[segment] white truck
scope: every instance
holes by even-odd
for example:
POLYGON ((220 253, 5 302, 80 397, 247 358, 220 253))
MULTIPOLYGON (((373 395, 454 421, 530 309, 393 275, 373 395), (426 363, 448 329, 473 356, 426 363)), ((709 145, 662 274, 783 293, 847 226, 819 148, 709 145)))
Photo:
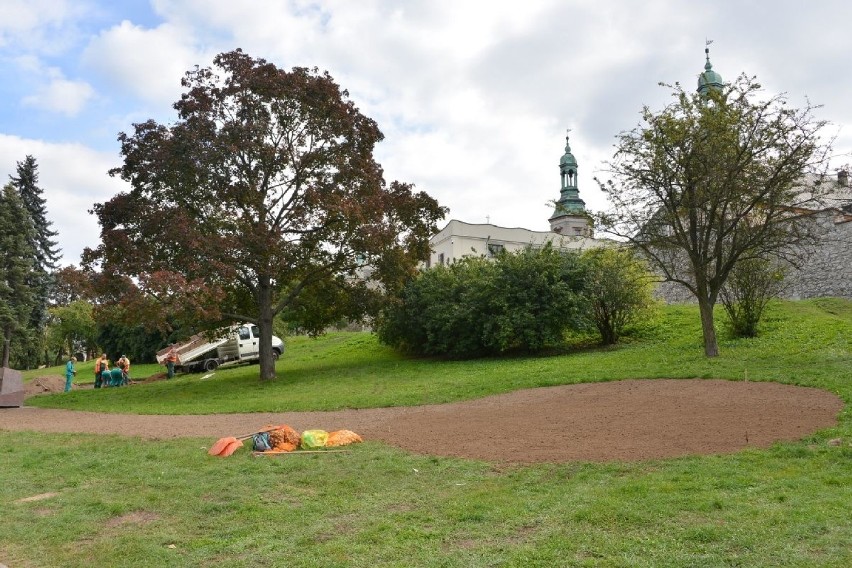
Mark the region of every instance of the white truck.
MULTIPOLYGON (((242 324, 221 330, 220 336, 211 340, 209 334, 199 333, 182 343, 169 346, 157 352, 156 359, 159 364, 164 364, 173 348, 176 354, 175 369, 187 372, 214 371, 218 366, 258 362, 260 337, 258 325, 242 324)), ((273 355, 276 360, 284 351, 283 341, 276 336, 272 336, 273 355)))

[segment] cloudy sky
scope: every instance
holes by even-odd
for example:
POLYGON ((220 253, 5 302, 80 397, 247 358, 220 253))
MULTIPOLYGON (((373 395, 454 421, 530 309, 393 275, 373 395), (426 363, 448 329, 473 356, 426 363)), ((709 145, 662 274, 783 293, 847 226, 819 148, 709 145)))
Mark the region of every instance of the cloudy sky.
POLYGON ((449 218, 547 231, 551 200, 559 197, 558 161, 564 149, 566 128, 571 128, 571 147, 579 163, 579 193, 592 211, 607 207, 592 178, 612 155, 616 135, 637 125, 643 104, 660 110, 671 98, 659 82, 680 82, 691 90, 703 68, 705 39, 713 39, 710 56, 715 70, 728 80, 744 72, 756 76, 769 94, 785 92, 793 105, 822 104, 817 116, 831 122, 837 165, 852 162, 852 73, 850 69, 852 4, 845 0, 643 0, 523 0, 118 0, 0 0, 0 175, 5 182, 28 153, 37 159, 48 210, 63 251, 63 264, 77 264, 83 248, 98 246, 100 229, 88 210, 126 188, 121 181, 107 176, 107 170, 121 164, 116 135, 149 118, 168 124, 176 118, 170 105, 180 97, 182 74, 196 65, 209 67, 215 54, 238 48, 283 67, 307 66, 329 71, 364 113, 376 120, 386 137, 376 151, 388 178, 414 183, 450 208, 449 218))

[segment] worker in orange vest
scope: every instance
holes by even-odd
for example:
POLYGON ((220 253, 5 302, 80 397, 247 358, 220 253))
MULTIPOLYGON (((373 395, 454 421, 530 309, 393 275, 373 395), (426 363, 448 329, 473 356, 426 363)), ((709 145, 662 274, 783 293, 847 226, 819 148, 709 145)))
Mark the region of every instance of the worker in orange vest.
POLYGON ((104 383, 104 373, 108 372, 109 369, 108 360, 106 353, 103 353, 101 357, 95 362, 95 383, 94 388, 101 388, 104 383))
POLYGON ((175 365, 177 361, 177 352, 174 346, 172 346, 166 357, 167 379, 173 379, 175 372, 175 365))

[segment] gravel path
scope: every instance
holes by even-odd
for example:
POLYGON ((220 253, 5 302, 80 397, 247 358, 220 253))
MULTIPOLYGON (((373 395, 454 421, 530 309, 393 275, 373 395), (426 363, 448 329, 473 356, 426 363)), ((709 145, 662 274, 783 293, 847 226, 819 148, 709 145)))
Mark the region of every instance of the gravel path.
POLYGON ((701 454, 729 454, 746 447, 767 447, 776 441, 800 439, 818 430, 833 426, 844 404, 836 395, 817 389, 762 382, 736 382, 720 380, 631 380, 530 389, 464 402, 416 407, 310 412, 233 414, 192 416, 119 415, 25 407, 0 410, 0 429, 49 432, 110 433, 154 439, 182 437, 218 437, 248 434, 267 424, 285 423, 300 431, 311 428, 354 430, 366 440, 377 440, 420 454, 463 457, 496 462, 532 463, 539 462, 638 460, 701 454))

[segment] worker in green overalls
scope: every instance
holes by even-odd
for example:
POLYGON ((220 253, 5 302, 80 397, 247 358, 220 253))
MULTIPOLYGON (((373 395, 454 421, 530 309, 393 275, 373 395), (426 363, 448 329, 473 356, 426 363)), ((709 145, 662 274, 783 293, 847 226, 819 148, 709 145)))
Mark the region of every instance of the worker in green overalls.
POLYGON ((66 382, 64 391, 68 393, 71 389, 73 377, 76 375, 76 370, 74 365, 77 361, 76 357, 71 357, 69 361, 67 361, 66 366, 66 382))

